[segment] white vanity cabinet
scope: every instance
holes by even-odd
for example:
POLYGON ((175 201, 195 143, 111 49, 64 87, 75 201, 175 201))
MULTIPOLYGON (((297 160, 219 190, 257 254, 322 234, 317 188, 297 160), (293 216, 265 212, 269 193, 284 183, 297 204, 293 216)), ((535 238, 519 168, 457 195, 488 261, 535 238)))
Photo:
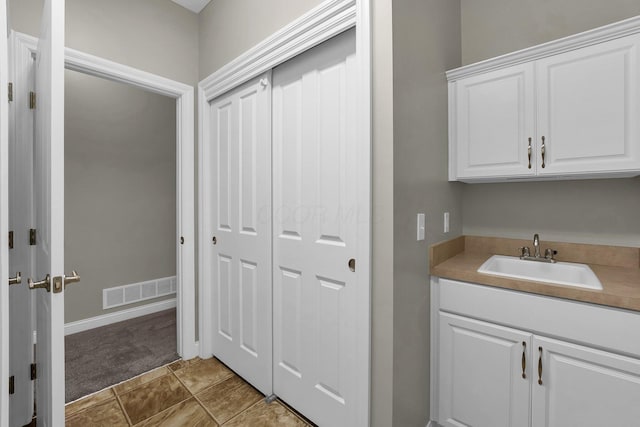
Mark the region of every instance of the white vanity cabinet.
MULTIPOLYGON (((535 357, 540 361, 542 368, 542 384, 538 384, 537 377, 533 377, 532 402, 532 427, 573 426, 589 427, 604 426, 640 426, 640 359, 623 356, 615 353, 544 337, 534 336, 532 349, 535 357)), ((636 340, 639 331, 633 331, 636 340)))
POLYGON ((529 378, 530 367, 522 366, 523 353, 527 358, 527 352, 531 345, 532 334, 509 328, 446 313, 440 313, 440 368, 439 372, 440 384, 438 392, 440 399, 440 422, 442 426, 507 427, 528 425, 530 417, 529 405, 531 388, 529 378))
POLYGON ((599 427, 604 425, 631 426, 639 425, 640 411, 640 313, 604 307, 438 278, 432 278, 432 373, 432 394, 431 409, 432 419, 442 426, 505 427, 531 426, 536 427, 570 426, 599 427))
POLYGON ((640 17, 617 24, 468 66, 448 72, 450 97, 449 179, 469 182, 498 181, 513 179, 553 179, 615 177, 640 175, 640 80, 640 17))

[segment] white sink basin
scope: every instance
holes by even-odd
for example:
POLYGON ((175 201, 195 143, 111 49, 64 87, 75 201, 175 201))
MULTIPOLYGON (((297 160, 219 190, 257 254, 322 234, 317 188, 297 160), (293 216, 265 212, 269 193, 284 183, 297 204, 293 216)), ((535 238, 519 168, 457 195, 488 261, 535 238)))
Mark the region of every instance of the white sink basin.
POLYGON ((589 266, 582 264, 562 262, 550 263, 522 260, 517 257, 494 255, 487 260, 477 271, 480 273, 526 280, 598 290, 602 290, 602 285, 589 266))

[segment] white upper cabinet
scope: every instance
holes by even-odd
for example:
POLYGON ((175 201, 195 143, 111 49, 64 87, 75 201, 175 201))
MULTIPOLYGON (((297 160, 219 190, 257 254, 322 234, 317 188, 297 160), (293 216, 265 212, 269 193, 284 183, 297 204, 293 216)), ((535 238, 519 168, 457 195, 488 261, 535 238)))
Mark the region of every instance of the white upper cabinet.
POLYGON ((538 174, 543 175, 620 172, 640 170, 640 143, 638 139, 640 122, 638 114, 640 69, 639 64, 640 35, 634 35, 599 44, 536 61, 537 105, 539 155, 542 161, 542 136, 546 137, 544 163, 540 163, 538 174))
POLYGON ((449 179, 470 182, 492 182, 518 179, 526 180, 619 177, 640 175, 640 123, 638 119, 640 98, 640 17, 629 20, 448 72, 450 133, 449 138, 449 179))
POLYGON ((459 178, 507 176, 528 176, 536 174, 529 156, 529 146, 534 144, 534 81, 533 64, 523 64, 467 78, 460 81, 451 89, 455 91, 456 102, 457 134, 457 169, 459 178))

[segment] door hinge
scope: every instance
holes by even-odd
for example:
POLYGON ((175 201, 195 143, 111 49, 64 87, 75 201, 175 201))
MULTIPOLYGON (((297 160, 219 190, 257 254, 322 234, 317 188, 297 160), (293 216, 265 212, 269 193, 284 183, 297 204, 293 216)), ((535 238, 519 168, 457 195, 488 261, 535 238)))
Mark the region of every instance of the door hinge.
POLYGON ((29 245, 36 245, 36 229, 30 229, 29 232, 29 245))
POLYGON ((8 85, 8 98, 9 102, 12 102, 13 100, 13 83, 9 82, 8 85))
POLYGON ((14 376, 10 376, 9 379, 9 394, 11 395, 15 393, 15 378, 14 376))
POLYGON ((31 109, 35 109, 36 107, 36 93, 32 91, 30 91, 29 96, 29 108, 31 109))
POLYGON ((36 363, 32 363, 31 365, 30 363, 30 378, 31 380, 35 380, 37 377, 37 367, 36 363))
POLYGON ((9 249, 13 249, 14 247, 14 233, 13 231, 9 231, 8 241, 9 245, 9 249))

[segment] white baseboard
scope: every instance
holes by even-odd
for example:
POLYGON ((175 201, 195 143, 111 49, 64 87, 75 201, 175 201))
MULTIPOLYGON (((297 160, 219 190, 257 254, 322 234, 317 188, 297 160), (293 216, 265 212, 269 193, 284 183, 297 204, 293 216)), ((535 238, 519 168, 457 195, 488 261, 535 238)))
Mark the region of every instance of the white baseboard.
POLYGON ((435 421, 431 420, 430 420, 426 427, 439 427, 439 423, 438 425, 435 421))
POLYGON ((166 300, 141 306, 102 315, 65 324, 65 335, 68 335, 115 323, 169 309, 176 307, 176 298, 166 300))

